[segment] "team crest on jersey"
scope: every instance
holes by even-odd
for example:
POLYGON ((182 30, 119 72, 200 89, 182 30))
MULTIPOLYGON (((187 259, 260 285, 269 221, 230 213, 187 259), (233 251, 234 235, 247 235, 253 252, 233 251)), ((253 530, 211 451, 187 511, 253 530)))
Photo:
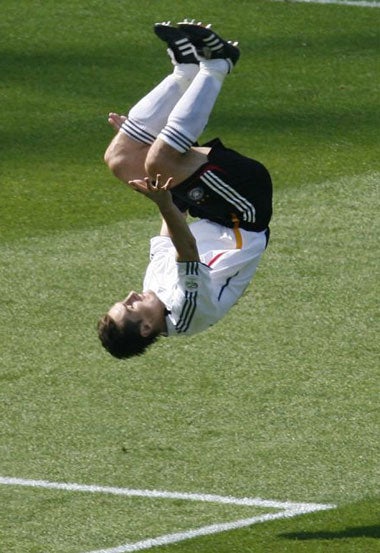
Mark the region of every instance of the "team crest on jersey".
POLYGON ((187 194, 190 200, 195 201, 199 201, 203 199, 204 195, 204 190, 202 187, 198 186, 199 187, 195 187, 190 190, 189 190, 187 194))
POLYGON ((187 290, 192 291, 196 290, 198 287, 198 283, 194 280, 190 278, 187 278, 185 282, 185 286, 187 290))

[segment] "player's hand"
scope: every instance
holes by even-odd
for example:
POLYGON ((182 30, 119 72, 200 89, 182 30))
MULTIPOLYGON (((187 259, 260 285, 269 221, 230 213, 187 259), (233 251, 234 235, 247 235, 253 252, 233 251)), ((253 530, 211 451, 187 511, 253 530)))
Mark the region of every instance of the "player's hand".
POLYGON ((170 188, 173 181, 172 177, 168 178, 165 183, 161 182, 161 175, 157 174, 155 181, 153 181, 147 177, 143 179, 137 179, 129 181, 129 183, 135 191, 140 192, 153 201, 160 207, 167 205, 172 204, 172 197, 170 192, 170 188))

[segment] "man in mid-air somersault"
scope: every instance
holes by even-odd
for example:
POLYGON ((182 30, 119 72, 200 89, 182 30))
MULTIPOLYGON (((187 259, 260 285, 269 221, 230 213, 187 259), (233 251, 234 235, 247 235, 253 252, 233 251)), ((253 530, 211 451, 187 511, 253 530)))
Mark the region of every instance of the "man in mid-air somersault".
POLYGON ((240 53, 236 43, 227 42, 206 26, 187 20, 175 26, 166 23, 156 24, 154 30, 157 36, 167 43, 174 70, 130 110, 127 117, 111 113, 108 120, 117 133, 106 151, 105 160, 115 176, 155 203, 162 217, 161 235, 151 238, 150 261, 145 274, 142 293, 130 292, 125 299, 115 303, 99 321, 98 334, 103 345, 114 357, 123 358, 139 355, 160 336, 177 336, 193 334, 205 330, 223 317, 242 295, 252 278, 269 240, 269 224, 272 213, 272 185, 269 173, 262 164, 225 147, 218 138, 200 147, 197 142, 206 125, 225 78, 237 63, 240 53), (188 225, 185 216, 187 212, 200 219, 188 225))

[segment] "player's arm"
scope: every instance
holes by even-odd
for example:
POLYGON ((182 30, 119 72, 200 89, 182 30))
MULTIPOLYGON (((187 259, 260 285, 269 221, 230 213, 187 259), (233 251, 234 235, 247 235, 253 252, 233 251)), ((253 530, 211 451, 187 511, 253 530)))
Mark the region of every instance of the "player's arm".
POLYGON ((199 255, 195 238, 191 232, 184 216, 174 203, 169 188, 172 179, 169 179, 163 186, 160 181, 160 176, 158 175, 154 184, 148 179, 130 181, 131 186, 155 202, 160 212, 163 219, 163 225, 161 229, 161 235, 165 234, 170 237, 177 252, 177 261, 200 261, 199 255))
POLYGON ((157 204, 160 210, 165 227, 160 230, 168 233, 177 252, 177 261, 199 261, 199 255, 195 238, 191 232, 184 216, 178 208, 173 204, 171 195, 168 191, 168 197, 171 201, 164 205, 157 204))
MULTIPOLYGON (((171 236, 166 222, 164 218, 162 216, 162 221, 160 233, 160 236, 166 236, 170 237, 171 236)), ((187 216, 187 212, 182 212, 181 210, 181 213, 184 219, 186 220, 187 216)))

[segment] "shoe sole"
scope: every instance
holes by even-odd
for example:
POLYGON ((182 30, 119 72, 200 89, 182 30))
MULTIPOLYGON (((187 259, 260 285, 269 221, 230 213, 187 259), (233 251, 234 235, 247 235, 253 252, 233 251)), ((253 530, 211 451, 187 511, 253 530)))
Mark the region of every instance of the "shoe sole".
POLYGON ((226 41, 209 28, 194 24, 186 23, 179 23, 179 29, 184 32, 195 47, 199 55, 208 59, 212 59, 221 58, 231 62, 232 66, 236 64, 240 56, 240 50, 235 46, 233 44, 226 41))

